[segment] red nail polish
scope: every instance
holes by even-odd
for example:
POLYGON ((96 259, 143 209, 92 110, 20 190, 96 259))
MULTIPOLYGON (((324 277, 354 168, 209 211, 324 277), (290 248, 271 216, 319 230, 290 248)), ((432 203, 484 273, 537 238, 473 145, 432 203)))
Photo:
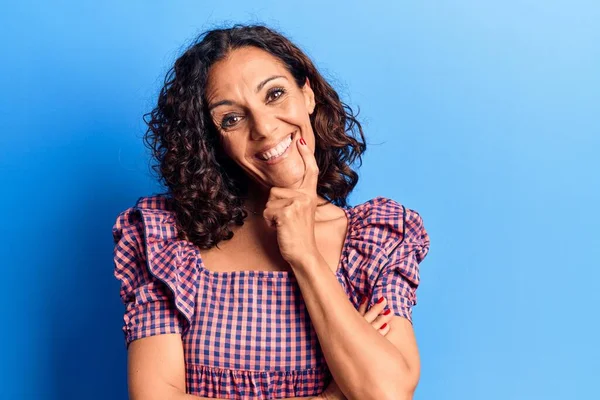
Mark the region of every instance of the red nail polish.
POLYGON ((390 311, 392 310, 388 309, 382 314, 384 315, 388 315, 392 312, 390 311))
POLYGON ((302 145, 306 145, 306 143, 304 139, 302 138, 299 139, 299 140, 302 145))
POLYGON ((367 301, 367 297, 365 296, 362 300, 360 304, 362 305, 363 304, 367 301))
POLYGON ((385 297, 381 297, 377 302, 377 304, 379 304, 383 302, 384 298, 385 297))
POLYGON ((380 330, 384 329, 387 325, 387 323, 384 323, 380 328, 380 330))

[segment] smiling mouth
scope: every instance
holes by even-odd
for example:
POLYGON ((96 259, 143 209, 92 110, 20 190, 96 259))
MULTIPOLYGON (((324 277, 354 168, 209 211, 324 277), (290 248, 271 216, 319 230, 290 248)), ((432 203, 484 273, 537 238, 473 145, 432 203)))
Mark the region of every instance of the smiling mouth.
POLYGON ((293 133, 292 133, 284 139, 277 145, 273 148, 266 152, 261 153, 256 155, 259 160, 267 162, 272 161, 280 157, 285 154, 293 142, 293 133))

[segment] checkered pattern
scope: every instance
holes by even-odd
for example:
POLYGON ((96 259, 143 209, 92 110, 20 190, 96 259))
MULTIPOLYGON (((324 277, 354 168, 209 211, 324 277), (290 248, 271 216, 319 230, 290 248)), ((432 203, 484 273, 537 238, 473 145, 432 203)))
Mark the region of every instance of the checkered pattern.
MULTIPOLYGON (((125 307, 123 330, 127 347, 134 340, 148 336, 169 333, 181 333, 186 365, 186 385, 188 393, 203 397, 231 399, 267 399, 316 396, 321 393, 330 381, 331 377, 294 274, 287 271, 243 271, 219 272, 207 270, 203 264, 199 249, 189 242, 178 239, 174 213, 167 197, 158 196, 140 197, 135 205, 120 213, 113 228, 115 276, 121 283, 120 295, 125 307)), ((356 309, 364 295, 369 297, 369 308, 380 296, 385 296, 393 313, 411 320, 411 307, 416 304, 416 290, 419 283, 418 265, 429 251, 429 238, 419 214, 391 199, 377 197, 357 206, 344 208, 349 224, 336 277, 356 309)))

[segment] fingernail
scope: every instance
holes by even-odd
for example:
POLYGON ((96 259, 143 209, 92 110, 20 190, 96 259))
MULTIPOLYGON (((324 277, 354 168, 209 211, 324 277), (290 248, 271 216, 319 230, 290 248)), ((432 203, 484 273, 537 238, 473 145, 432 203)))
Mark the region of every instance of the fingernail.
POLYGON ((302 138, 300 138, 299 141, 302 145, 306 145, 306 143, 304 139, 302 138))
POLYGON ((381 297, 377 302, 377 304, 379 304, 383 302, 384 301, 384 297, 381 297))
POLYGON ((380 330, 384 329, 387 325, 387 323, 384 323, 380 328, 380 330))
POLYGON ((392 310, 388 309, 382 314, 385 315, 389 315, 391 311, 392 310))

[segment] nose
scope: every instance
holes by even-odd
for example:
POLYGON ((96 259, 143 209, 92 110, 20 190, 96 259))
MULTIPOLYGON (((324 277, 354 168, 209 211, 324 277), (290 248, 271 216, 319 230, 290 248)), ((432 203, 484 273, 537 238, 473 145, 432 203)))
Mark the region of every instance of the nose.
POLYGON ((252 139, 255 140, 263 139, 273 135, 276 130, 278 125, 277 120, 273 114, 262 110, 257 110, 252 113, 252 125, 250 134, 252 139))

